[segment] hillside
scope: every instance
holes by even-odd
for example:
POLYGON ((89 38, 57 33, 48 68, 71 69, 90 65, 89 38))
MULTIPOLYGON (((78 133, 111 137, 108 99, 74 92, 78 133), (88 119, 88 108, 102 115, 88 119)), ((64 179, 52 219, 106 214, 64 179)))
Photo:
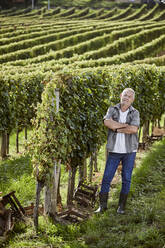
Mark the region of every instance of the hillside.
MULTIPOLYGON (((67 201, 67 190, 73 181, 77 182, 85 171, 85 165, 91 161, 87 172, 92 177, 94 156, 99 161, 98 167, 103 169, 105 157, 103 149, 106 139, 106 133, 102 123, 102 119, 110 103, 118 101, 120 92, 126 87, 132 87, 136 90, 135 106, 140 111, 141 121, 139 134, 140 141, 149 135, 149 127, 159 124, 165 109, 165 8, 157 4, 150 8, 146 5, 118 4, 111 6, 96 6, 99 1, 93 1, 95 5, 78 6, 79 0, 72 6, 55 6, 48 11, 46 4, 40 8, 13 8, 0 11, 0 108, 1 154, 2 160, 0 166, 0 191, 7 193, 13 189, 17 191, 17 195, 23 205, 35 200, 35 184, 50 178, 56 161, 61 161, 61 181, 58 185, 62 192, 62 201, 67 201), (19 154, 22 141, 19 136, 25 130, 26 150, 19 154), (13 134, 16 144, 17 155, 12 156, 11 150, 13 134), (79 179, 74 177, 72 168, 78 168, 79 179), (143 133, 144 137, 140 137, 148 124, 148 133, 143 133)), ((109 210, 102 216, 91 216, 90 220, 79 225, 75 224, 67 225, 53 224, 47 217, 39 216, 39 231, 36 235, 32 219, 28 219, 26 223, 18 223, 4 246, 5 248, 29 247, 92 248, 96 247, 103 248, 163 248, 165 244, 164 207, 164 152, 165 142, 161 141, 149 151, 147 157, 138 167, 134 174, 133 182, 126 215, 118 216, 115 209, 119 192, 118 188, 109 200, 109 210)), ((42 193, 41 202, 45 201, 42 193)))
POLYGON ((153 9, 147 9, 146 5, 142 5, 139 9, 134 9, 130 4, 126 9, 115 8, 111 10, 101 9, 96 10, 89 8, 85 8, 80 10, 76 8, 71 8, 66 10, 58 7, 49 11, 45 9, 33 10, 24 14, 20 10, 9 13, 1 10, 0 19, 1 23, 0 38, 0 61, 2 69, 22 68, 23 65, 30 69, 32 66, 34 71, 39 66, 42 70, 51 67, 53 71, 61 70, 66 66, 70 68, 80 68, 93 67, 124 63, 138 61, 137 63, 143 63, 144 58, 146 63, 154 63, 157 65, 164 65, 164 30, 165 10, 156 5, 153 9), (159 53, 163 55, 158 57, 159 53))

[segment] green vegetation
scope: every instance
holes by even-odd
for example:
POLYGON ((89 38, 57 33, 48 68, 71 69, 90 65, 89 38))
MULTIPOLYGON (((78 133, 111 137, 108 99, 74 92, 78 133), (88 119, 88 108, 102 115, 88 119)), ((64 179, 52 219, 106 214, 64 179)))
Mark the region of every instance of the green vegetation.
POLYGON ((146 158, 142 161, 141 166, 134 171, 132 186, 129 200, 127 208, 127 212, 125 216, 118 216, 115 212, 117 202, 116 198, 120 192, 116 192, 112 201, 109 205, 110 210, 102 217, 98 218, 96 217, 86 225, 86 230, 87 236, 85 239, 88 247, 159 247, 163 247, 165 243, 165 227, 164 223, 165 217, 163 208, 165 196, 165 183, 164 176, 165 172, 164 168, 165 156, 164 151, 165 141, 160 144, 158 144, 147 154, 146 158))
MULTIPOLYGON (((164 10, 159 8, 159 6, 155 6, 156 14, 153 10, 153 15, 149 17, 147 22, 142 20, 143 15, 137 15, 135 10, 130 5, 127 10, 131 10, 130 16, 127 12, 126 17, 121 17, 123 10, 119 10, 110 17, 109 12, 100 8, 99 12, 103 14, 96 17, 96 11, 90 10, 83 18, 80 22, 80 16, 78 11, 66 17, 58 16, 48 18, 47 16, 43 17, 34 16, 34 24, 30 23, 30 19, 28 17, 21 19, 25 20, 26 26, 19 23, 13 27, 9 24, 5 23, 10 18, 0 16, 4 23, 0 32, 0 42, 1 46, 0 53, 1 68, 5 70, 10 65, 18 66, 31 66, 32 63, 45 63, 44 68, 47 62, 56 60, 56 71, 65 66, 66 62, 71 67, 75 68, 74 60, 79 67, 86 67, 86 58, 97 59, 96 63, 91 62, 92 66, 103 66, 107 64, 118 64, 130 62, 134 60, 142 60, 151 57, 155 57, 164 50, 164 42, 163 37, 159 39, 158 38, 163 32, 164 21, 160 22, 153 21, 164 17, 164 10), (103 57, 108 57, 107 63, 99 62, 103 57), (119 30, 118 36, 114 36, 113 32, 119 30), (114 21, 117 17, 118 21, 114 21), (61 59, 65 59, 64 63, 61 59), (141 34, 139 32, 141 27, 141 34), (128 46, 128 39, 130 43, 128 46)), ((10 17, 12 21, 18 21, 16 16, 10 17)), ((142 6, 141 10, 145 9, 146 6, 142 6)), ((147 12, 151 12, 151 10, 147 10, 147 12)), ((81 12, 86 10, 82 9, 81 12)))
MULTIPOLYGON (((133 60, 141 60, 151 56, 155 57, 159 52, 164 50, 164 41, 157 41, 156 38, 160 36, 159 30, 164 24, 164 11, 158 4, 152 9, 147 9, 145 5, 137 9, 130 5, 125 10, 121 9, 117 7, 109 10, 103 8, 96 10, 90 8, 78 9, 74 8, 62 10, 59 6, 56 10, 50 10, 42 9, 41 14, 36 13, 33 9, 33 16, 23 16, 18 14, 10 17, 6 16, 6 12, 2 10, 0 14, 0 19, 3 24, 0 33, 0 44, 2 45, 0 51, 0 60, 3 65, 4 71, 7 65, 17 65, 26 66, 35 63, 45 62, 53 60, 57 60, 56 64, 61 63, 60 58, 66 58, 71 66, 75 67, 73 61, 82 63, 83 59, 84 53, 91 52, 91 58, 95 58, 96 52, 96 59, 99 60, 106 56, 113 60, 107 64, 115 64, 124 63, 132 60, 127 56, 127 52, 132 54, 133 60), (122 37, 122 32, 129 30, 124 34, 125 40, 121 40, 122 44, 118 43, 117 37, 111 38, 111 33, 115 30, 119 30, 122 29, 118 37, 122 37), (142 37, 138 34, 140 26, 145 33, 142 37), (113 53, 108 52, 115 46, 120 47, 113 53), (132 46, 127 46, 127 40, 130 40, 132 46), (132 28, 137 26, 137 30, 133 32, 132 28), (139 50, 134 52, 134 48, 141 49, 139 54, 139 50), (153 28, 157 24, 157 30, 153 28), (148 48, 145 53, 146 44, 148 48), (152 54, 147 52, 152 50, 152 54), (13 25, 9 23, 17 23, 13 25), (132 37, 128 37, 131 33, 132 37), (123 59, 122 54, 125 54, 123 59), (161 22, 154 22, 161 20, 161 22), (34 20, 33 24, 31 20, 34 20), (107 36, 109 34, 109 40, 107 36), (122 51, 120 48, 122 45, 122 51), (98 50, 98 55, 96 50, 98 50)), ((87 53, 83 60, 85 60, 88 54, 87 53)), ((29 13, 25 15, 31 15, 29 13)))
MULTIPOLYGON (((62 0, 58 6, 54 9, 47 10, 46 1, 42 8, 29 11, 12 9, 8 13, 5 9, 0 11, 0 63, 0 101, 1 121, 0 129, 3 141, 10 135, 10 157, 0 162, 0 189, 4 194, 16 189, 16 195, 23 205, 30 205, 31 201, 35 202, 35 194, 36 182, 34 176, 35 168, 39 168, 40 175, 37 179, 47 179, 54 164, 54 158, 61 160, 62 168, 60 187, 62 203, 66 204, 69 175, 65 170, 68 165, 73 168, 77 166, 82 170, 86 158, 89 159, 93 151, 100 148, 98 159, 102 174, 104 166, 104 155, 105 131, 102 124, 102 118, 110 102, 117 102, 119 94, 125 87, 131 87, 135 89, 136 95, 135 107, 141 112, 141 126, 148 121, 159 120, 164 113, 165 61, 164 55, 165 43, 164 27, 165 21, 165 14, 164 9, 157 5, 149 10, 146 5, 138 6, 128 4, 114 5, 108 1, 68 1, 62 0), (31 127, 31 119, 35 117, 37 112, 37 118, 33 120, 34 128, 32 135, 28 140, 31 150, 32 161, 28 152, 19 155, 13 154, 13 145, 15 138, 15 132, 21 132, 26 127, 31 127), (60 105, 59 114, 56 113, 54 88, 60 88, 60 105)), ((102 216, 92 216, 90 220, 79 225, 73 225, 63 226, 58 224, 54 225, 50 220, 43 216, 39 218, 39 234, 35 234, 32 220, 28 219, 26 223, 20 223, 16 225, 13 233, 6 244, 6 248, 25 247, 31 247, 92 248, 96 247, 103 248, 128 248, 132 247, 145 248, 162 248, 165 244, 165 218, 163 213, 165 194, 164 183, 164 155, 165 141, 155 145, 142 163, 134 172, 133 182, 128 203, 127 211, 125 216, 117 216, 116 210, 119 187, 112 192, 109 205, 110 209, 102 216)), ((42 203, 44 197, 42 191, 41 198, 42 203)), ((7 150, 4 144, 4 155, 7 150)), ((76 175, 76 185, 79 177, 76 175)))
MULTIPOLYGON (((165 218, 164 211, 165 189, 165 171, 164 169, 165 155, 164 151, 165 147, 165 140, 154 145, 134 171, 132 185, 130 195, 127 206, 126 214, 121 216, 116 213, 116 209, 117 205, 120 185, 118 185, 117 190, 111 192, 109 203, 109 209, 103 216, 92 216, 88 221, 81 224, 74 224, 66 226, 58 224, 54 225, 45 217, 39 217, 40 228, 39 232, 36 236, 34 229, 32 220, 27 219, 26 223, 17 223, 13 232, 4 247, 8 248, 25 247, 49 247, 49 246, 62 248, 66 247, 75 248, 88 248, 99 247, 103 248, 107 247, 111 248, 139 247, 162 248, 165 244, 165 218)), ((14 153, 12 161, 7 160, 0 165, 1 175, 0 186, 6 194, 11 189, 17 191, 16 195, 24 206, 34 199, 35 180, 31 178, 31 163, 28 156, 15 157, 14 153), (5 187, 4 184, 3 177, 5 177, 5 187)), ((101 149, 99 156, 99 163, 104 160, 104 149, 101 149)), ((61 182, 66 183, 66 178, 61 182)), ((103 172, 104 163, 101 170, 103 172)))
POLYGON ((32 176, 32 165, 29 156, 24 154, 24 132, 21 132, 19 136, 20 136, 20 153, 16 154, 16 134, 14 131, 10 138, 10 156, 5 160, 0 162, 0 191, 2 191, 4 195, 5 194, 9 193, 11 191, 16 190, 18 196, 20 201, 23 205, 29 201, 34 200, 35 192, 35 180, 32 176), (26 190, 26 195, 25 193, 26 190))
POLYGON ((36 119, 33 123, 34 131, 28 145, 33 161, 34 171, 37 177, 40 181, 47 182, 54 167, 54 159, 64 165, 69 164, 72 169, 78 167, 83 167, 84 162, 92 153, 95 149, 99 149, 102 144, 105 143, 105 130, 102 124, 102 118, 108 107, 110 102, 115 103, 119 101, 119 94, 125 87, 131 87, 135 89, 136 93, 136 97, 134 105, 139 111, 141 116, 141 126, 148 120, 152 121, 156 119, 160 119, 164 111, 164 95, 161 93, 164 92, 164 70, 159 70, 155 67, 135 66, 118 66, 116 71, 112 68, 108 70, 96 70, 92 72, 88 71, 83 73, 75 72, 70 72, 57 76, 47 84, 42 95, 42 103, 38 106, 36 119), (58 114, 56 111, 56 98, 55 89, 58 88, 60 93, 60 106, 58 114))
MULTIPOLYGON (((57 7, 59 6, 67 8, 68 7, 77 7, 79 8, 86 7, 101 8, 101 7, 110 8, 115 7, 113 6, 117 5, 121 7, 125 7, 129 5, 129 2, 119 2, 104 0, 50 0, 50 7, 57 7)), ((38 0, 38 2, 36 6, 40 7, 47 8, 48 4, 48 1, 46 0, 38 0)), ((139 3, 134 3, 134 5, 138 7, 139 5, 139 3)))

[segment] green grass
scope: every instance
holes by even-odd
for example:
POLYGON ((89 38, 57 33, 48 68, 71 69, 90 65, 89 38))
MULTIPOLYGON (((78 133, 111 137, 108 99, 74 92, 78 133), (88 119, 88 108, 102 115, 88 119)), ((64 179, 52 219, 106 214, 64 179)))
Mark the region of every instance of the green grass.
POLYGON ((109 210, 103 216, 95 217, 87 224, 85 229, 87 235, 84 239, 88 247, 109 247, 107 248, 116 247, 130 247, 157 248, 165 246, 165 215, 164 210, 165 188, 165 152, 164 154, 165 146, 165 140, 163 142, 154 146, 144 159, 140 166, 134 172, 130 196, 128 200, 126 215, 121 216, 117 215, 116 210, 119 192, 119 188, 115 194, 112 201, 109 206, 109 210))
MULTIPOLYGON (((142 162, 138 159, 137 166, 134 170, 131 190, 126 210, 126 214, 121 216, 116 213, 119 193, 121 185, 111 191, 111 196, 109 200, 109 210, 103 215, 92 215, 89 220, 79 225, 75 224, 69 225, 52 224, 50 220, 43 216, 39 216, 39 232, 36 236, 33 224, 33 220, 28 218, 26 223, 20 223, 16 224, 13 232, 4 246, 0 246, 8 248, 42 247, 71 248, 115 248, 131 248, 135 247, 142 248, 162 248, 165 244, 165 215, 164 211, 165 191, 165 140, 154 145, 150 151, 144 156, 144 153, 137 153, 139 158, 143 157, 142 162)), ((17 155, 13 152, 11 158, 0 162, 0 190, 4 193, 8 193, 12 190, 16 190, 16 195, 23 206, 28 205, 31 201, 35 202, 35 180, 32 176, 32 165, 29 156, 21 154, 17 155)), ((103 172, 105 163, 105 147, 102 147, 98 156, 98 166, 101 172, 103 172)), ((62 171, 62 179, 61 181, 62 187, 61 194, 64 199, 66 195, 67 177, 68 173, 62 171)), ((14 138, 14 135, 11 139, 11 143, 14 138)), ((13 146, 15 146, 13 141, 13 146)))
POLYGON ((11 135, 10 140, 10 148, 9 146, 10 155, 8 158, 0 162, 0 191, 3 192, 3 195, 8 193, 12 191, 16 191, 16 195, 21 203, 22 204, 29 204, 29 202, 34 202, 35 196, 35 180, 32 175, 32 165, 30 159, 28 155, 24 155, 24 132, 19 133, 19 153, 16 153, 16 134, 14 133, 11 135))
MULTIPOLYGON (((17 155, 16 152, 16 132, 13 132, 11 135, 10 140, 10 144, 9 151, 10 149, 10 154, 15 157, 17 155)), ((24 130, 20 132, 19 135, 19 151, 21 154, 24 150, 24 145, 25 137, 24 130)), ((29 130, 28 133, 29 135, 29 130)))
MULTIPOLYGON (((30 204, 31 202, 35 202, 36 185, 36 181, 34 177, 33 176, 33 169, 32 164, 30 158, 26 153, 25 149, 25 145, 24 130, 23 131, 19 133, 19 153, 16 153, 16 133, 14 132, 10 137, 10 155, 6 160, 2 161, 0 161, 0 192, 3 192, 3 195, 8 193, 12 191, 16 191, 16 195, 23 206, 31 205, 30 204)), ((63 166, 61 169, 62 170, 61 177, 61 193, 62 195, 63 205, 66 205, 67 190, 66 185, 68 181, 68 173, 63 166)), ((41 201, 43 201, 44 193, 45 192, 42 192, 41 197, 41 201)), ((28 131, 28 136, 30 132, 31 131, 28 131)))
POLYGON ((22 204, 27 204, 28 201, 34 201, 35 191, 35 180, 32 176, 32 167, 31 162, 28 156, 22 156, 19 158, 14 159, 14 158, 3 161, 0 166, 0 191, 4 192, 2 194, 6 194, 14 190, 16 191, 16 195, 19 199, 22 204))

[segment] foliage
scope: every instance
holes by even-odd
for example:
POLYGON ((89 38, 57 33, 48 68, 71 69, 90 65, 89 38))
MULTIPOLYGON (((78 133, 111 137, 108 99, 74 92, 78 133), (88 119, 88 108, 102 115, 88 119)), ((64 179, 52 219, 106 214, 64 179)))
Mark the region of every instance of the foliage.
POLYGON ((8 128, 9 124, 10 108, 10 103, 9 105, 10 99, 8 91, 8 85, 5 83, 2 75, 0 75, 0 124, 1 122, 0 127, 0 131, 4 131, 3 130, 8 128))
MULTIPOLYGON (((161 248, 164 246, 165 234, 165 226, 164 205, 165 195, 164 182, 165 175, 164 166, 165 156, 164 151, 165 145, 165 141, 156 144, 147 154, 140 165, 134 170, 132 184, 125 215, 117 215, 116 210, 120 186, 118 184, 118 190, 111 195, 109 206, 109 210, 103 215, 92 216, 87 222, 82 223, 79 225, 75 224, 66 226, 57 224, 55 225, 48 219, 44 217, 39 218, 40 227, 38 235, 36 235, 31 220, 28 220, 25 225, 21 223, 15 227, 13 234, 4 247, 9 248, 22 247, 26 246, 32 248, 48 246, 63 248, 85 248, 102 247, 100 248, 111 247, 123 248, 130 247, 142 247, 161 248)), ((13 175, 14 168, 21 168, 23 161, 23 159, 19 165, 18 160, 14 160, 12 165, 5 170, 9 172, 13 175)), ((24 193, 26 196, 26 187, 21 187, 24 189, 24 193)), ((104 154, 102 153, 102 160, 104 160, 104 154)), ((24 173, 22 169, 19 174, 24 173)), ((31 168, 28 173, 30 176, 31 168)), ((19 200, 22 198, 19 195, 19 200)))
MULTIPOLYGON (((151 18, 158 20, 164 17, 164 12, 156 7, 145 16, 151 20, 147 25, 143 22, 139 23, 135 21, 131 23, 111 23, 93 20, 84 23, 72 20, 72 18, 94 18, 93 11, 88 7, 82 10, 75 10, 75 14, 68 10, 61 12, 60 8, 51 12, 51 16, 57 13, 56 17, 70 12, 69 22, 63 20, 54 22, 50 19, 43 19, 49 17, 46 9, 32 11, 24 16, 33 18, 26 21, 26 28, 22 23, 22 18, 13 19, 18 23, 11 27, 12 19, 3 19, 0 34, 1 53, 6 53, 6 55, 0 56, 1 62, 12 61, 1 66, 0 88, 1 103, 0 107, 1 115, 1 130, 11 130, 29 124, 31 118, 35 116, 37 102, 41 102, 41 96, 45 84, 47 84, 42 97, 42 103, 37 105, 37 117, 33 120, 34 130, 28 145, 32 159, 31 163, 28 157, 12 162, 3 162, 1 170, 2 179, 1 189, 5 192, 16 188, 23 204, 28 199, 33 199, 35 183, 29 174, 34 166, 34 173, 38 180, 49 180, 55 161, 74 167, 82 164, 95 148, 99 148, 105 141, 105 130, 103 126, 102 119, 109 105, 119 102, 119 94, 126 87, 132 87, 136 92, 136 98, 134 106, 140 111, 141 119, 141 125, 147 120, 159 119, 165 109, 164 80, 165 72, 164 68, 142 65, 137 66, 125 65, 108 67, 105 65, 119 64, 145 58, 156 54, 164 49, 164 35, 156 39, 164 31, 162 27, 164 23, 152 23, 151 18), (85 60, 84 52, 93 50, 94 47, 97 51, 92 51, 92 56, 98 56, 97 60, 85 60), (60 108, 58 114, 56 110, 56 100, 55 91, 58 87, 60 91, 60 108), (65 69, 59 74, 58 70, 62 68, 69 63, 70 72, 65 73, 65 69), (106 47, 99 55, 98 47, 104 47, 114 40, 113 46, 106 47), (127 37, 126 36, 140 31, 144 28, 149 30, 127 37), (29 170, 27 174, 22 175, 22 167, 29 170), (112 58, 102 59, 103 55, 110 56, 118 54, 112 58), (8 168, 12 168, 12 175, 7 175, 8 168), (111 33, 115 29, 123 29, 118 33, 111 33), (26 185, 26 194, 24 194, 24 185, 26 185), (15 49, 26 49, 15 52, 15 49), (84 70, 79 68, 90 67, 84 70), (17 182, 20 181, 21 189, 17 182), (34 57, 31 61, 28 57, 34 57), (158 11, 156 16, 154 10, 158 11), (102 68, 91 68, 97 66, 102 68), (9 177, 15 176, 13 180, 9 177), (141 42, 145 43, 142 47, 141 42), (153 41, 149 42, 152 37, 153 41), (39 54, 43 54, 40 58, 39 54)), ((35 247, 45 244, 52 244, 58 247, 109 247, 109 243, 116 247, 145 247, 163 247, 164 231, 164 217, 162 213, 164 198, 164 189, 157 182, 164 182, 161 176, 165 173, 162 168, 161 174, 149 175, 150 171, 145 166, 134 185, 131 193, 133 197, 132 203, 136 210, 130 208, 132 214, 126 218, 117 216, 114 210, 110 213, 111 223, 108 215, 101 218, 96 218, 84 225, 78 226, 72 225, 67 228, 53 225, 48 221, 42 220, 40 237, 33 237, 31 230, 26 240, 18 243, 16 247, 25 246, 35 247), (79 237, 87 231, 86 237, 79 237), (120 233, 120 238, 116 237, 116 233, 120 233), (136 196, 141 196, 137 203, 136 196), (39 238, 39 243, 35 242, 39 238)), ((102 20, 108 18, 126 18, 125 13, 117 8, 110 11, 105 10, 103 14, 98 17, 102 20)), ((160 166, 165 159, 156 152, 151 161, 147 160, 148 165, 154 163, 160 166), (158 159, 154 160, 155 155, 158 159)), ((111 208, 117 204, 115 199, 111 208)), ((130 10, 131 16, 133 11, 128 7, 127 11, 130 10)), ((21 238, 27 237, 25 233, 21 238)))
POLYGON ((6 71, 2 71, 1 78, 0 77, 1 92, 2 96, 1 97, 2 102, 1 103, 1 115, 2 119, 0 129, 2 130, 6 130, 10 133, 14 128, 21 128, 29 125, 31 119, 35 114, 35 108, 37 104, 41 99, 41 94, 45 85, 42 82, 43 74, 30 72, 26 74, 22 73, 18 71, 13 73, 6 73, 6 71))
POLYGON ((118 95, 124 88, 131 87, 135 90, 136 94, 134 105, 140 112, 141 120, 141 126, 146 120, 150 120, 160 119, 165 110, 164 101, 164 97, 162 91, 165 85, 162 79, 162 74, 164 74, 164 70, 160 68, 153 66, 149 67, 145 65, 141 66, 134 66, 136 67, 129 66, 125 66, 117 67, 117 72, 113 73, 113 93, 111 97, 111 100, 114 104, 118 95), (152 103, 155 102, 155 104, 152 103))
POLYGON ((47 86, 42 97, 42 103, 38 106, 37 117, 33 124, 35 128, 29 145, 30 151, 33 158, 33 164, 35 168, 35 173, 39 180, 45 180, 45 175, 49 176, 49 174, 53 167, 55 161, 61 161, 62 164, 69 165, 74 167, 83 164, 84 159, 86 159, 96 147, 98 148, 104 142, 105 134, 105 130, 102 124, 102 111, 106 112, 107 105, 104 99, 108 97, 108 92, 103 84, 104 80, 100 75, 89 73, 87 73, 80 76, 64 75, 53 79, 47 86), (60 109, 58 114, 56 111, 56 102, 55 90, 57 86, 60 90, 60 109))
POLYGON ((35 190, 35 179, 31 177, 32 173, 32 164, 30 159, 28 155, 24 156, 22 156, 17 158, 9 159, 2 162, 1 161, 0 168, 0 189, 3 193, 3 195, 7 194, 12 191, 16 191, 16 195, 20 201, 23 206, 29 202, 32 201, 34 202, 35 190), (25 190, 26 188, 26 192, 25 194, 25 190))
POLYGON ((163 79, 164 71, 154 66, 123 66, 112 67, 109 71, 105 70, 87 71, 83 73, 76 73, 70 72, 60 75, 47 84, 46 88, 42 96, 42 103, 38 106, 37 117, 34 121, 34 131, 30 140, 29 147, 33 160, 35 174, 39 180, 45 180, 50 175, 56 161, 61 161, 62 164, 72 166, 70 167, 82 166, 84 161, 92 152, 96 148, 98 149, 105 141, 105 130, 102 122, 103 116, 110 104, 116 104, 119 100, 119 94, 124 88, 131 87, 135 90, 136 96, 134 106, 139 110, 141 117, 141 125, 148 120, 153 120, 161 117, 165 110, 164 99, 164 81, 163 79), (60 108, 59 113, 56 112, 55 93, 56 86, 60 92, 60 108))

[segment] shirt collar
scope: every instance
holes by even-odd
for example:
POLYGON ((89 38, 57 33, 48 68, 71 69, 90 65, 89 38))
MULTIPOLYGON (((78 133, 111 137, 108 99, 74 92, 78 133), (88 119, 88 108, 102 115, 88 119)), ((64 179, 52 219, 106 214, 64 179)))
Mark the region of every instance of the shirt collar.
MULTIPOLYGON (((119 111, 121 108, 121 104, 119 103, 114 106, 114 107, 118 109, 119 111)), ((135 110, 133 106, 131 105, 129 108, 129 112, 131 112, 135 110)))

